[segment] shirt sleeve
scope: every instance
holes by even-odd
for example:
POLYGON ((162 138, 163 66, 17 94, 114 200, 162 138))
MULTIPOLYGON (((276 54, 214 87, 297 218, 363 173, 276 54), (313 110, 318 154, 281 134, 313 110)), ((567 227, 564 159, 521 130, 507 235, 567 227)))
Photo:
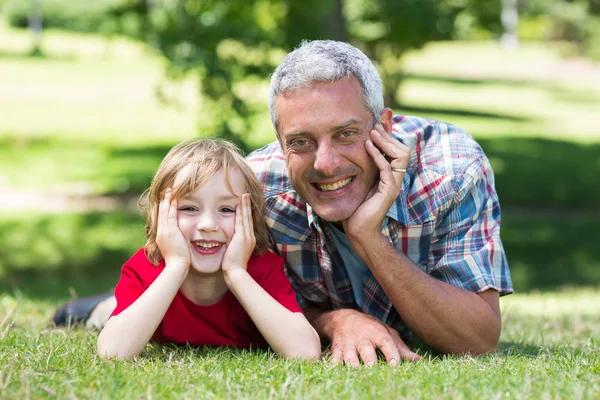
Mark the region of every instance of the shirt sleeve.
POLYGON ((463 172, 454 177, 453 182, 454 201, 452 206, 437 226, 432 247, 432 255, 438 260, 429 272, 431 276, 458 287, 478 293, 491 289, 497 290, 501 295, 513 292, 509 268, 500 237, 500 206, 494 186, 494 177, 490 164, 484 156, 470 162, 463 172))
POLYGON ((295 293, 289 280, 284 271, 284 267, 283 258, 272 252, 268 251, 257 258, 255 262, 260 265, 260 273, 255 278, 258 284, 272 297, 283 306, 287 309, 293 312, 303 312, 298 304, 295 293))
POLYGON ((115 295, 117 304, 111 316, 116 316, 126 309, 140 297, 146 289, 140 272, 139 257, 139 252, 126 262, 122 268, 120 279, 115 289, 115 295))

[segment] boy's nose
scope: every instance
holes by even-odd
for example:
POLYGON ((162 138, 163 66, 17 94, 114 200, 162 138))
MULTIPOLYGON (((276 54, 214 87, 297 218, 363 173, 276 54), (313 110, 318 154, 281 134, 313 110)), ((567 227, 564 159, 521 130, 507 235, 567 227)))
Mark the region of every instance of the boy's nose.
POLYGON ((200 215, 196 225, 196 228, 200 231, 216 231, 218 228, 214 217, 209 213, 204 213, 200 215))

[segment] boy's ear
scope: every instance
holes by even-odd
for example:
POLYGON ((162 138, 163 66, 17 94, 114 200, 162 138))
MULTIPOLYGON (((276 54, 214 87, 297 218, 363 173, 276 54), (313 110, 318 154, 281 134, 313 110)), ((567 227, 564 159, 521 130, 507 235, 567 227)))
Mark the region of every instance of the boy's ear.
POLYGON ((384 108, 380 115, 380 122, 383 127, 388 134, 392 134, 393 118, 393 111, 389 108, 384 108))

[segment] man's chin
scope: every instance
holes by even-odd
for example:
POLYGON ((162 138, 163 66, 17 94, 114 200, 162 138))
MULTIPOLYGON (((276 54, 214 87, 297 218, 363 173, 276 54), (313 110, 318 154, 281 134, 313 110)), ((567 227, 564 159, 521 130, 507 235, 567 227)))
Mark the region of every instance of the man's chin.
POLYGON ((354 210, 348 210, 348 208, 341 207, 337 207, 334 205, 318 205, 315 207, 313 207, 314 212, 322 219, 328 222, 341 222, 348 219, 352 214, 354 210))

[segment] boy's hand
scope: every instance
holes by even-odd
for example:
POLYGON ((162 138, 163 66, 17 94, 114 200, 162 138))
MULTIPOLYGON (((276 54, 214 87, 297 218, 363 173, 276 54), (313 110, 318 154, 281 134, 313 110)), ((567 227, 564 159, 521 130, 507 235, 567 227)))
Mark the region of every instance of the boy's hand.
POLYGON ((222 263, 222 269, 225 274, 234 270, 239 269, 246 270, 249 259, 256 246, 256 239, 254 234, 250 196, 249 192, 242 195, 241 201, 236 210, 235 232, 232 239, 227 247, 222 263))
POLYGON ((171 189, 167 189, 159 205, 159 209, 157 227, 157 234, 156 241, 166 265, 180 265, 185 267, 187 272, 191 263, 191 255, 189 246, 178 226, 177 213, 177 201, 172 199, 172 193, 171 189))

